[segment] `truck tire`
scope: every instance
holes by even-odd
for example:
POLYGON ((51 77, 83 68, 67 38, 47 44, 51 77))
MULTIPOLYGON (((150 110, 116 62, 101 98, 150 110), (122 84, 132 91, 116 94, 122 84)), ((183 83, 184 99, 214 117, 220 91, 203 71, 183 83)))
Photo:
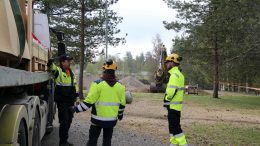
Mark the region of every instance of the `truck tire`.
POLYGON ((19 127, 18 136, 17 142, 19 145, 20 146, 27 146, 27 134, 25 124, 26 123, 22 120, 20 123, 19 127))
POLYGON ((35 119, 34 123, 33 136, 32 145, 35 146, 39 146, 41 145, 40 134, 40 128, 41 124, 40 126, 41 121, 40 120, 40 116, 38 110, 36 110, 35 113, 35 119))

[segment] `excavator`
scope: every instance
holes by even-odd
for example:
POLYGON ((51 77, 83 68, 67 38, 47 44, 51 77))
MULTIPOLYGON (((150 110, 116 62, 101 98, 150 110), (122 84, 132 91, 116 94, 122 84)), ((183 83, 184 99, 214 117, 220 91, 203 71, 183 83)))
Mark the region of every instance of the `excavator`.
POLYGON ((167 81, 168 83, 168 75, 166 66, 165 61, 165 60, 167 56, 167 51, 164 45, 162 45, 162 47, 160 49, 160 57, 159 62, 158 69, 159 70, 155 71, 154 76, 155 82, 152 82, 150 85, 150 92, 155 93, 161 93, 165 92, 167 81))

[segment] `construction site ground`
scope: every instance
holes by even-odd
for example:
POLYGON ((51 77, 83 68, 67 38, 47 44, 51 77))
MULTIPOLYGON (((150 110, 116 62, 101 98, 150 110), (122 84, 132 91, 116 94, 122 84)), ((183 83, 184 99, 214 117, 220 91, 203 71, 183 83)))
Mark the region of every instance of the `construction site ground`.
MULTIPOLYGON (((185 95, 184 104, 181 123, 184 131, 187 135, 187 138, 190 144, 195 146, 199 145, 203 146, 210 145, 260 145, 260 96, 251 96, 243 94, 223 92, 220 92, 220 99, 212 99, 210 94, 204 93, 204 95, 185 95)), ((165 143, 168 141, 167 112, 162 106, 162 102, 163 94, 139 93, 134 93, 135 102, 127 108, 125 120, 122 122, 122 126, 127 127, 126 129, 132 130, 132 132, 143 133, 150 135, 165 143)))
MULTIPOLYGON (((197 146, 206 146, 210 145, 217 146, 238 146, 242 145, 253 146, 260 146, 260 96, 248 95, 236 93, 220 92, 220 99, 215 99, 211 98, 210 91, 206 91, 199 95, 185 95, 181 124, 190 145, 197 146)), ((143 93, 133 93, 134 101, 132 104, 127 106, 123 121, 119 122, 115 129, 115 133, 113 139, 113 145, 137 146, 160 145, 168 145, 168 140, 169 136, 167 118, 167 111, 162 105, 163 94, 143 93)), ((84 112, 86 113, 75 114, 72 126, 70 130, 70 140, 77 146, 86 145, 88 134, 90 115, 90 111, 84 112)), ((42 143, 43 146, 58 143, 58 125, 56 119, 55 130, 51 135, 45 137, 42 143), (54 135, 57 137, 54 141, 50 141, 54 135)), ((100 136, 99 143, 101 143, 102 138, 100 136)))

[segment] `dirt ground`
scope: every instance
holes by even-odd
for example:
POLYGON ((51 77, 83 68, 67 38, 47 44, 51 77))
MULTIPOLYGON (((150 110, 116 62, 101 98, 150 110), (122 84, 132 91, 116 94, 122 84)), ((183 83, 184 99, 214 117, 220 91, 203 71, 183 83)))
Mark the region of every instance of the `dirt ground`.
MULTIPOLYGON (((124 117, 124 119, 117 124, 113 140, 113 145, 118 146, 126 145, 127 146, 145 146, 147 145, 160 146, 169 144, 168 140, 169 136, 168 132, 167 113, 166 109, 163 107, 161 98, 156 96, 163 96, 163 94, 138 93, 139 97, 135 97, 138 94, 133 94, 134 96, 134 100, 132 104, 126 106, 124 117)), ((188 131, 187 137, 191 146, 199 145, 203 146, 212 145, 208 143, 214 141, 211 137, 207 135, 202 138, 191 130, 194 125, 198 124, 213 127, 221 123, 238 127, 246 128, 250 127, 260 129, 260 112, 259 108, 255 109, 244 109, 213 106, 204 106, 188 101, 184 101, 181 122, 184 131, 188 131)), ((75 114, 72 126, 70 132, 71 136, 69 140, 77 146, 85 145, 87 140, 89 127, 90 111, 78 114, 75 114)), ((55 124, 55 131, 50 135, 46 136, 42 142, 42 145, 57 145, 59 139, 54 139, 50 137, 58 137, 58 123, 56 117, 55 124)), ((99 143, 101 146, 101 137, 99 143)), ((233 133, 227 133, 228 134, 235 134, 233 133)), ((213 132, 219 132, 218 130, 213 132)), ((231 145, 229 143, 225 145, 231 145)))
MULTIPOLYGON (((117 125, 114 129, 114 131, 112 141, 112 146, 157 146, 168 145, 168 143, 164 143, 160 141, 156 140, 158 139, 145 134, 139 133, 137 133, 130 131, 124 127, 124 123, 121 122, 123 121, 119 121, 117 125)), ((75 112, 73 120, 69 132, 69 137, 68 141, 72 143, 76 146, 86 146, 87 140, 88 142, 89 132, 89 128, 91 123, 90 120, 91 115, 90 111, 86 111, 86 112, 76 114, 75 112)), ((59 144, 59 124, 57 114, 54 123, 54 128, 53 132, 48 135, 45 135, 42 141, 41 145, 44 146, 58 146, 59 144)), ((103 135, 101 134, 98 141, 98 146, 101 146, 102 144, 103 135)), ((127 119, 123 119, 124 122, 127 119)))
MULTIPOLYGON (((125 118, 120 125, 133 132, 134 133, 142 133, 146 135, 150 135, 165 143, 168 141, 168 126, 167 119, 166 115, 167 113, 166 109, 162 107, 162 102, 158 100, 152 100, 148 98, 143 98, 133 102, 130 106, 129 104, 126 109, 125 118)), ((222 122, 230 123, 234 124, 238 126, 260 126, 260 117, 257 112, 248 110, 244 111, 238 110, 232 110, 225 108, 208 107, 208 108, 203 107, 190 103, 184 104, 182 115, 182 119, 181 121, 183 129, 187 128, 193 123, 207 124, 208 125, 217 123, 222 122)))

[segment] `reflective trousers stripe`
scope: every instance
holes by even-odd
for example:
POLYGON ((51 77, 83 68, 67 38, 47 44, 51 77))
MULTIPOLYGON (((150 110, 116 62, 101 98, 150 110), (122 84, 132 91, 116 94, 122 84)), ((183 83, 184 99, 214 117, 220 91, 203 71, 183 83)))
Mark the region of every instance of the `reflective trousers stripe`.
POLYGON ((181 133, 173 136, 176 138, 180 137, 184 135, 184 133, 181 133))
POLYGON ((113 121, 117 120, 117 117, 108 118, 102 117, 97 116, 92 114, 91 117, 97 120, 104 121, 113 121))
POLYGON ((121 104, 117 102, 96 102, 96 105, 107 106, 119 106, 121 104))

